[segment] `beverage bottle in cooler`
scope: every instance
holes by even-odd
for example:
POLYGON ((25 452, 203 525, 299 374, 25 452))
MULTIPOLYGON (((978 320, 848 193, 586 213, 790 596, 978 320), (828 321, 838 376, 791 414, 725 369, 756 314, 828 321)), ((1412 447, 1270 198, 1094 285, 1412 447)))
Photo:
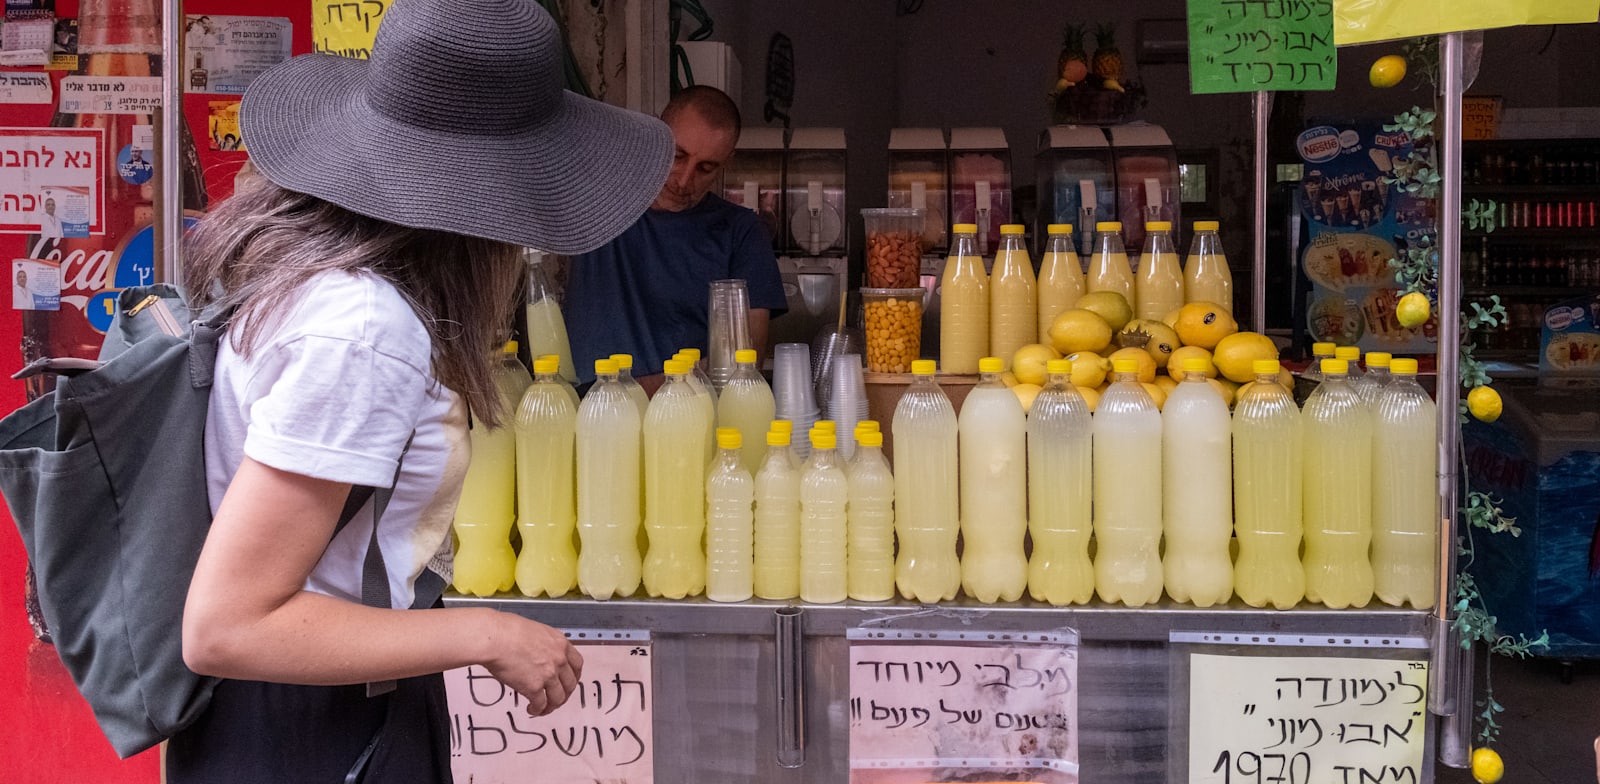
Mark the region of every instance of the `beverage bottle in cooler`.
POLYGON ((516 582, 521 592, 529 596, 549 595, 560 596, 571 590, 577 579, 577 558, 572 540, 576 520, 574 486, 576 410, 564 391, 554 359, 535 360, 534 382, 524 393, 513 422, 516 446, 517 522, 523 543, 516 567, 516 582))
POLYGON ((540 355, 534 354, 535 360, 548 360, 554 363, 556 369, 554 381, 559 387, 563 394, 568 398, 575 410, 581 401, 572 382, 566 379, 564 368, 566 367, 559 356, 555 354, 546 354, 540 355))
POLYGON ((990 326, 989 354, 1000 357, 1006 364, 1018 348, 1033 343, 1037 337, 1037 295, 1034 269, 1024 243, 1024 225, 1007 223, 1001 227, 1001 241, 990 278, 989 322, 990 326))
POLYGON ((703 442, 710 432, 711 405, 688 381, 691 368, 686 361, 677 359, 665 363, 666 382, 652 399, 643 426, 646 500, 645 519, 649 545, 643 565, 643 584, 650 595, 677 599, 699 594, 705 587, 705 557, 700 544, 705 528, 704 490, 707 464, 703 442))
POLYGON ((1207 607, 1228 601, 1233 592, 1233 571, 1229 550, 1233 533, 1231 427, 1228 405, 1205 376, 1207 359, 1186 359, 1181 363, 1185 378, 1170 394, 1162 411, 1162 460, 1164 532, 1166 544, 1163 566, 1166 591, 1176 601, 1207 607))
POLYGON ((1233 302, 1231 271, 1218 235, 1219 223, 1215 221, 1194 221, 1193 227, 1194 232, 1184 266, 1184 297, 1186 302, 1212 302, 1231 314, 1233 302))
POLYGON ((959 433, 961 528, 964 551, 961 558, 962 587, 968 595, 984 603, 1018 600, 1026 587, 1027 569, 1024 547, 1027 526, 1026 419, 1019 401, 1001 379, 1003 360, 991 357, 980 360, 980 381, 967 396, 958 418, 959 433))
POLYGON ((799 502, 800 473, 790 447, 791 431, 777 426, 788 422, 773 421, 773 428, 765 436, 768 450, 760 470, 754 478, 755 498, 754 525, 754 594, 762 599, 790 599, 799 596, 800 507, 799 502))
POLYGON ((882 453, 882 434, 876 430, 858 426, 856 433, 858 449, 847 470, 848 490, 847 517, 847 584, 849 598, 861 601, 884 601, 892 598, 895 592, 894 573, 894 478, 888 463, 882 453))
POLYGON ((1182 307, 1185 300, 1184 279, 1171 235, 1171 223, 1167 221, 1152 221, 1145 224, 1146 234, 1139 264, 1135 289, 1137 304, 1135 310, 1136 318, 1159 321, 1168 314, 1182 307))
POLYGON ((1153 400, 1138 380, 1139 363, 1131 359, 1113 360, 1114 381, 1103 394, 1093 416, 1093 487, 1094 529, 1097 551, 1094 563, 1096 590, 1102 601, 1136 607, 1159 601, 1163 587, 1163 570, 1159 553, 1162 530, 1162 494, 1151 490, 1151 480, 1162 472, 1162 418, 1153 400))
POLYGON ((639 412, 641 422, 648 406, 649 396, 632 374, 633 358, 631 354, 613 354, 609 358, 617 362, 619 370, 619 381, 629 398, 635 405, 639 412))
POLYGON ((1359 387, 1358 392, 1362 397, 1364 403, 1375 410, 1376 402, 1383 390, 1392 379, 1391 370, 1392 355, 1385 352, 1369 352, 1365 358, 1366 372, 1363 377, 1371 382, 1359 387))
POLYGON ((717 397, 709 379, 698 367, 699 349, 683 349, 674 355, 674 359, 685 363, 688 368, 685 380, 689 387, 693 391, 704 416, 706 430, 703 441, 705 446, 705 458, 708 463, 715 450, 715 437, 714 432, 717 422, 717 397))
POLYGON ((1059 313, 1072 307, 1085 291, 1084 271, 1072 243, 1073 226, 1069 224, 1048 224, 1046 249, 1041 261, 1037 285, 1038 313, 1038 343, 1051 345, 1049 331, 1059 313))
POLYGON ((1113 291, 1122 295, 1131 308, 1137 308, 1134 276, 1120 234, 1122 226, 1120 222, 1098 222, 1095 231, 1095 244, 1086 278, 1086 288, 1087 292, 1113 291))
POLYGON ((990 336, 989 317, 989 284, 980 252, 977 247, 975 224, 955 224, 952 229, 951 249, 940 281, 940 365, 947 373, 976 374, 978 360, 987 354, 990 336))
POLYGON ((640 541, 641 520, 642 418, 621 379, 621 370, 616 360, 606 359, 595 361, 596 382, 580 404, 577 415, 577 527, 581 547, 577 562, 577 585, 584 594, 597 599, 629 596, 637 590, 642 576, 640 541))
POLYGON ((836 435, 821 428, 813 428, 811 435, 812 453, 802 472, 800 488, 800 596, 803 601, 814 603, 833 603, 845 600, 848 595, 847 554, 847 526, 848 480, 840 464, 836 450, 836 435))
POLYGON ((706 594, 711 601, 732 602, 749 599, 753 593, 753 522, 754 480, 742 464, 741 447, 742 436, 737 428, 717 428, 719 452, 708 477, 706 487, 706 594))
POLYGON ((1430 609, 1435 602, 1438 555, 1437 536, 1437 414, 1434 402, 1416 381, 1416 359, 1392 359, 1392 379, 1378 397, 1374 409, 1373 452, 1373 522, 1372 559, 1375 592, 1380 601, 1397 607, 1408 602, 1417 609, 1430 609))
POLYGON ((1094 593, 1094 574, 1088 551, 1092 522, 1092 451, 1091 414, 1083 397, 1070 382, 1071 361, 1065 359, 1048 361, 1049 380, 1027 413, 1029 529, 1033 547, 1028 564, 1027 584, 1032 598, 1055 605, 1088 603, 1094 593))
POLYGON ((1323 382, 1311 396, 1302 412, 1304 453, 1303 518, 1305 541, 1306 598, 1335 609, 1366 606, 1373 594, 1373 570, 1367 554, 1372 537, 1372 419, 1347 377, 1348 360, 1332 359, 1322 362, 1323 382))
POLYGON ((571 385, 578 381, 564 319, 546 263, 547 256, 538 250, 528 249, 524 253, 528 288, 526 299, 526 317, 530 356, 555 355, 559 360, 559 374, 571 385))
MULTIPOLYGON (((465 475, 453 525, 458 547, 454 557, 453 584, 458 592, 478 596, 486 596, 511 589, 515 583, 516 555, 510 543, 510 531, 516 520, 516 439, 513 427, 490 428, 475 420, 469 431, 471 458, 465 475)), ((517 342, 511 341, 504 345, 493 377, 505 411, 514 412, 532 379, 517 358, 517 342)))
POLYGON ((765 434, 775 414, 775 403, 772 390, 756 366, 756 351, 744 348, 735 352, 736 370, 725 385, 717 401, 717 423, 719 427, 732 427, 740 432, 743 445, 741 459, 746 470, 753 475, 759 470, 766 452, 765 434))
POLYGON ((961 575, 956 549, 959 532, 958 503, 958 423, 954 408, 935 380, 935 363, 930 360, 913 361, 913 380, 897 405, 891 425, 895 441, 895 529, 899 546, 896 562, 896 585, 902 597, 924 603, 954 599, 960 587, 961 575))
POLYGON ((1239 549, 1235 572, 1235 590, 1240 599, 1252 607, 1270 606, 1280 610, 1293 608, 1304 596, 1305 574, 1299 555, 1302 534, 1302 415, 1291 394, 1276 382, 1280 364, 1275 360, 1257 360, 1252 366, 1258 380, 1243 390, 1233 413, 1234 496, 1236 533, 1239 549))

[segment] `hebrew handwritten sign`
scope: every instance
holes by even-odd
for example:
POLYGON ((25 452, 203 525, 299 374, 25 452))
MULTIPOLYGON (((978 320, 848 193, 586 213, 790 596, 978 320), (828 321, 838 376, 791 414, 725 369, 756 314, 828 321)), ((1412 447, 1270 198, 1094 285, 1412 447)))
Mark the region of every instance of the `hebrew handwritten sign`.
POLYGON ((312 0, 312 26, 314 52, 358 59, 367 59, 370 55, 375 38, 383 17, 390 4, 389 0, 312 0))
POLYGON ((1190 654, 1189 781, 1196 784, 1238 784, 1242 782, 1385 784, 1420 784, 1425 741, 1427 666, 1425 661, 1323 657, 1273 657, 1190 654))
POLYGON ((1331 0, 1188 0, 1188 11, 1191 93, 1204 94, 1285 90, 1334 90, 1338 62, 1333 35, 1333 5, 1331 0))
POLYGON ((610 784, 650 784, 653 780, 653 695, 650 643, 576 645, 585 660, 579 688, 559 710, 537 719, 527 715, 525 701, 479 666, 455 670, 445 673, 451 716, 453 774, 458 781, 480 784, 527 784, 531 782, 606 782, 610 784))
POLYGON ((0 128, 0 233, 43 234, 49 236, 84 236, 101 233, 102 167, 102 130, 96 129, 0 128))
POLYGON ((853 633, 850 657, 850 763, 852 784, 949 780, 976 775, 1027 775, 1027 780, 1047 784, 1075 784, 1078 780, 1078 691, 1075 640, 1047 639, 1043 642, 1008 641, 995 643, 932 639, 909 644, 876 642, 853 633))

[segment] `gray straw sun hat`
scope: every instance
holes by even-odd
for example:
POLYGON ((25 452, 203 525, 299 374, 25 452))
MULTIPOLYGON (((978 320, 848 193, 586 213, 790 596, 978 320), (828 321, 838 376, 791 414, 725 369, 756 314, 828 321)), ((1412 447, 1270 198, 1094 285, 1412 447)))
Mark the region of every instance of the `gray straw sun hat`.
POLYGON ((565 92, 559 27, 534 0, 398 0, 385 12, 369 61, 317 54, 298 56, 261 74, 242 99, 241 123, 253 163, 264 176, 283 188, 315 196, 361 214, 409 227, 444 230, 570 255, 593 250, 628 228, 658 195, 676 149, 669 129, 657 119, 565 92))

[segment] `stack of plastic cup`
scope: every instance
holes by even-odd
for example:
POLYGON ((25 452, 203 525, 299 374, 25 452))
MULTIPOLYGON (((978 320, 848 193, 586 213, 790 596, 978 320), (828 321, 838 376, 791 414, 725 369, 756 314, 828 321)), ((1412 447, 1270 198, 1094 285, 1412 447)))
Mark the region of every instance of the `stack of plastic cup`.
POLYGON ((746 281, 737 279, 711 281, 708 317, 708 374, 714 387, 719 391, 732 376, 736 368, 735 354, 738 350, 752 348, 748 322, 749 304, 746 281))
POLYGON ((861 355, 849 354, 836 357, 827 403, 827 418, 837 423, 837 448, 841 457, 848 459, 853 456, 855 448, 854 430, 857 422, 869 419, 868 405, 862 372, 861 355))
POLYGON ((776 346, 774 357, 773 387, 776 418, 790 421, 797 436, 792 440, 792 451, 803 460, 811 454, 809 440, 798 435, 807 433, 820 415, 812 384, 809 347, 803 343, 783 343, 776 346))

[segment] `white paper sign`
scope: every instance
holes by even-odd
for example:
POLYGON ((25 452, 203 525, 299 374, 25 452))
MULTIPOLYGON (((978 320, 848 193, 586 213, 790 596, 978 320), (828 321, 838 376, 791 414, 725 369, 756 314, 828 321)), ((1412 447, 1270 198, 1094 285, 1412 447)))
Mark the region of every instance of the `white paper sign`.
POLYGON ((286 17, 187 15, 185 27, 186 89, 199 93, 243 94, 248 86, 260 73, 292 56, 292 22, 286 17))
POLYGON ((1273 657, 1194 654, 1190 655, 1189 782, 1196 784, 1234 784, 1262 781, 1302 784, 1317 782, 1384 784, 1416 784, 1421 780, 1425 740, 1427 661, 1325 657, 1273 657))
POLYGON ((0 104, 50 104, 54 98, 49 74, 41 72, 0 72, 0 104))
POLYGON ((4 53, 0 60, 0 64, 11 66, 42 66, 48 63, 52 51, 55 20, 50 15, 31 18, 13 18, 0 25, 0 52, 4 53))
POLYGON ((103 168, 101 164, 102 130, 96 129, 0 128, 0 233, 43 234, 47 236, 86 236, 104 231, 100 225, 103 168))
POLYGON ((160 111, 162 100, 162 77, 94 76, 74 76, 65 77, 62 81, 59 111, 71 114, 153 114, 160 111))
POLYGON ((12 265, 12 310, 60 310, 60 285, 59 266, 54 262, 36 259, 14 259, 12 265))

